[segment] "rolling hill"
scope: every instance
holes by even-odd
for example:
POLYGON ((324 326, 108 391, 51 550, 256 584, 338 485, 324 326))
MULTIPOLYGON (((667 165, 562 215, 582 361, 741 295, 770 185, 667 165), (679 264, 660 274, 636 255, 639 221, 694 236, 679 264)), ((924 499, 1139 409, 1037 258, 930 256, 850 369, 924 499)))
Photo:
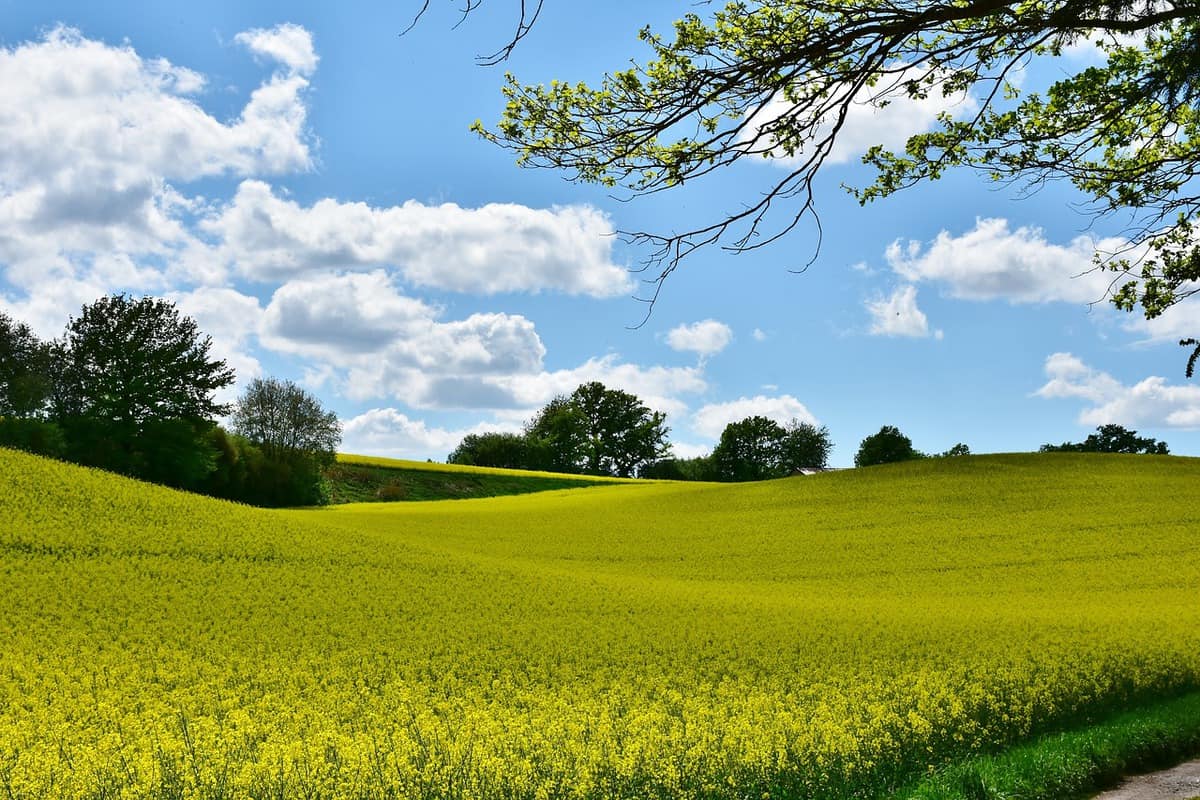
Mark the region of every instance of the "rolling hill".
POLYGON ((1198 459, 1055 454, 939 459, 755 484, 626 483, 457 502, 352 504, 316 510, 265 511, 217 501, 0 449, 0 788, 13 797, 269 797, 688 798, 1001 797, 1000 782, 1038 770, 1060 791, 1064 773, 1121 767, 1200 744, 1200 512, 1198 459))

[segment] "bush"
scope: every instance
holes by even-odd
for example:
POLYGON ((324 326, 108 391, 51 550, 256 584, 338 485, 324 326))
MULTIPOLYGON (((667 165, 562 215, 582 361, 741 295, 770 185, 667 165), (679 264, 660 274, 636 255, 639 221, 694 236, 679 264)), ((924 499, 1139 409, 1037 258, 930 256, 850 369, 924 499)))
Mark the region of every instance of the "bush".
POLYGON ((66 439, 60 427, 52 422, 31 418, 3 417, 0 421, 0 446, 16 449, 39 455, 61 458, 65 456, 67 449, 66 439))

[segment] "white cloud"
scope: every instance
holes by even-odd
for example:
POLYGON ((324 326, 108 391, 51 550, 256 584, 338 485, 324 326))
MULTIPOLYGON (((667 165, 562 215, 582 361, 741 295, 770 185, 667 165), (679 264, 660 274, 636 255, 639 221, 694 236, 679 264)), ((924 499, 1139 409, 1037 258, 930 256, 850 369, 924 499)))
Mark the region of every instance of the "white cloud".
POLYGON ((737 400, 723 403, 705 405, 694 413, 692 419, 692 430, 701 435, 713 439, 718 439, 726 426, 732 422, 736 422, 751 416, 763 416, 785 425, 793 419, 816 425, 820 423, 797 398, 789 394, 779 396, 769 397, 761 395, 749 398, 743 397, 737 400))
POLYGON ((508 408, 516 402, 494 383, 500 378, 515 375, 538 374, 546 351, 531 321, 520 315, 478 313, 461 320, 440 321, 441 310, 402 294, 388 275, 381 270, 365 274, 326 275, 288 282, 275 292, 264 313, 261 342, 272 349, 314 358, 326 368, 317 371, 339 382, 344 393, 357 398, 396 396, 417 407, 508 408))
POLYGON ((712 445, 708 444, 700 444, 672 441, 671 446, 671 453, 673 457, 683 459, 690 459, 708 455, 713 450, 712 445))
POLYGON ((690 324, 682 324, 669 331, 667 335, 667 343, 673 350, 692 352, 704 357, 719 353, 729 344, 733 336, 732 329, 727 325, 712 318, 690 324))
POLYGON ((279 62, 298 74, 311 75, 315 70, 319 59, 315 51, 311 33, 299 25, 284 23, 269 29, 252 29, 235 35, 235 42, 243 45, 256 54, 267 57, 279 62))
POLYGON ((1105 298, 1111 276, 1095 270, 1092 258, 1098 249, 1111 253, 1124 246, 1124 241, 1080 236, 1063 245, 1048 242, 1040 228, 1024 226, 1011 231, 1007 219, 978 219, 972 230, 957 237, 944 230, 927 246, 913 240, 903 244, 898 240, 887 248, 886 258, 893 270, 909 282, 934 281, 944 284, 952 297, 974 300, 1002 299, 1017 303, 1042 303, 1056 301, 1088 303, 1105 298))
POLYGON ((212 339, 212 355, 227 362, 236 371, 237 383, 218 394, 216 402, 227 403, 235 400, 239 392, 252 378, 260 376, 263 372, 261 364, 250 351, 255 345, 262 321, 263 310, 258 299, 229 288, 201 287, 188 292, 171 292, 165 297, 174 303, 182 314, 195 320, 200 331, 212 339))
MULTIPOLYGON (((898 74, 883 78, 876 86, 861 89, 850 104, 843 124, 826 159, 827 164, 849 163, 856 160, 877 144, 894 151, 902 151, 910 137, 933 129, 940 114, 944 112, 956 117, 971 113, 979 107, 977 101, 965 92, 955 92, 945 97, 937 86, 923 99, 911 99, 904 90, 904 82, 922 79, 928 72, 922 68, 907 68, 902 64, 897 64, 898 74)), ((755 138, 771 140, 770 124, 790 111, 791 105, 782 95, 778 95, 749 120, 747 140, 755 138)), ((792 156, 777 150, 771 162, 792 169, 801 164, 807 157, 802 148, 792 156)), ((831 114, 817 129, 810 145, 830 134, 834 121, 831 114)))
POLYGON ((9 304, 29 306, 34 323, 48 326, 54 316, 60 327, 70 306, 113 290, 145 291, 165 289, 168 275, 187 278, 193 269, 215 283, 222 278, 189 224, 206 209, 204 201, 185 196, 174 186, 207 177, 271 174, 306 169, 311 163, 302 93, 308 83, 299 76, 275 76, 255 90, 237 118, 225 123, 204 111, 193 98, 204 86, 204 76, 161 59, 144 59, 129 45, 116 47, 86 38, 73 29, 58 27, 38 40, 0 49, 0 213, 0 260, 8 286, 28 299, 10 298, 9 304), (70 298, 69 304, 47 302, 45 294, 70 298))
POLYGON ((268 184, 254 180, 242 182, 232 203, 217 217, 205 222, 205 229, 224 240, 223 256, 242 273, 257 279, 284 278, 326 269, 370 269, 393 266, 413 285, 463 292, 487 293, 552 290, 603 298, 631 292, 630 272, 612 262, 613 227, 605 214, 587 205, 537 209, 515 204, 490 204, 471 210, 449 203, 431 207, 414 201, 386 208, 323 199, 308 208, 278 196, 268 184))
MULTIPOLYGON (((864 304, 872 318, 870 334, 894 337, 926 337, 930 335, 927 318, 917 305, 916 297, 917 289, 913 284, 896 288, 890 296, 868 301, 864 304)), ((937 338, 941 338, 941 332, 937 331, 937 338)))
POLYGON ((752 333, 754 340, 758 342, 763 342, 768 338, 768 334, 760 328, 755 328, 752 333))
POLYGON ((1044 367, 1048 380, 1035 394, 1044 398, 1075 398, 1083 400, 1088 404, 1080 413, 1078 419, 1081 424, 1095 426, 1113 423, 1131 427, 1139 426, 1189 428, 1200 427, 1200 385, 1171 385, 1162 377, 1150 376, 1133 385, 1126 385, 1107 373, 1091 368, 1072 354, 1059 352, 1047 357, 1044 367))
POLYGON ((1190 338, 1200 336, 1200 294, 1171 306, 1159 316, 1153 319, 1147 319, 1138 311, 1134 311, 1124 324, 1125 329, 1145 336, 1148 341, 1158 342, 1165 341, 1177 341, 1183 338, 1190 338))
POLYGON ((701 367, 686 367, 644 366, 623 361, 615 354, 609 354, 602 357, 592 358, 577 367, 524 376, 512 376, 503 380, 502 384, 511 392, 518 406, 533 408, 541 405, 560 394, 568 394, 581 384, 592 381, 604 383, 608 388, 619 389, 637 395, 649 408, 672 415, 678 415, 686 410, 687 404, 679 398, 683 395, 700 393, 708 389, 701 367))
POLYGON ((517 432, 520 426, 491 423, 482 423, 466 429, 448 429, 429 425, 423 420, 411 418, 393 407, 373 409, 343 422, 342 452, 419 460, 430 458, 441 461, 459 444, 466 435, 488 432, 517 432))

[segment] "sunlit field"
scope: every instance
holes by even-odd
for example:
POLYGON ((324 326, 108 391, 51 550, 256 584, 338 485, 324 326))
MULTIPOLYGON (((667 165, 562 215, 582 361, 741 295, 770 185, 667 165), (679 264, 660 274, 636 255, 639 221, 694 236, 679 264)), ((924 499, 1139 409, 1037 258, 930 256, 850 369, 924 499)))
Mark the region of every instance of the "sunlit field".
POLYGON ((236 506, 0 449, 0 798, 174 797, 725 798, 890 796, 954 762, 1200 687, 1200 459, 1146 456, 1034 455, 950 458, 755 484, 631 483, 481 500, 355 505, 308 511, 265 511, 236 506))

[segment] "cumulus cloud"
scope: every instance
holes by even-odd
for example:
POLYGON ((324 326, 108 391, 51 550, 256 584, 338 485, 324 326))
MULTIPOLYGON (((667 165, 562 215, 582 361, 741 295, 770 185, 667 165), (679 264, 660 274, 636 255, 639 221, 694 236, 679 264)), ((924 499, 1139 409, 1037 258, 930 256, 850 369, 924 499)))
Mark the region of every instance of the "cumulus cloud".
POLYGON ((1083 425, 1096 426, 1113 423, 1129 426, 1192 428, 1200 427, 1200 385, 1171 385, 1162 377, 1150 376, 1133 385, 1124 384, 1109 374, 1092 368, 1071 353, 1053 353, 1046 359, 1044 370, 1048 380, 1035 394, 1044 398, 1071 398, 1083 400, 1087 405, 1079 414, 1078 421, 1083 425))
POLYGON ((195 269, 216 283, 221 279, 190 223, 207 210, 203 201, 185 196, 177 187, 200 178, 287 173, 308 168, 312 158, 305 130, 304 77, 278 74, 256 88, 238 116, 226 123, 204 111, 194 97, 206 84, 202 75, 163 59, 144 59, 129 45, 116 47, 86 38, 73 28, 57 27, 39 39, 0 50, 0 194, 0 259, 6 283, 17 293, 7 303, 28 306, 32 324, 47 324, 55 316, 62 325, 67 307, 51 308, 44 295, 70 298, 70 306, 113 290, 154 291, 167 286, 166 271, 176 278, 195 269))
MULTIPOLYGON (((896 288, 889 296, 867 301, 865 306, 872 319, 870 331, 871 335, 879 335, 893 337, 926 337, 930 335, 927 318, 917 305, 917 289, 913 284, 896 288)), ((941 339, 941 331, 937 331, 935 335, 941 339)))
POLYGON ((760 395, 753 397, 744 397, 729 402, 705 405, 694 413, 692 419, 692 430, 701 435, 715 440, 719 438, 725 427, 732 422, 736 422, 751 416, 763 416, 785 425, 793 419, 819 426, 818 420, 798 399, 788 393, 780 396, 771 397, 760 395))
POLYGON ((712 318, 690 324, 682 324, 670 330, 667 335, 667 344, 676 351, 694 352, 703 358, 721 352, 729 344, 733 336, 732 329, 727 325, 712 318))
POLYGON ((483 293, 552 290, 604 298, 632 291, 629 271, 612 262, 613 227, 605 214, 589 206, 576 206, 536 209, 514 204, 489 204, 473 210, 449 203, 431 207, 411 200, 399 206, 376 208, 363 203, 325 199, 306 207, 277 195, 267 183, 251 180, 242 183, 229 207, 205 224, 206 230, 224 240, 223 256, 242 273, 256 279, 278 279, 326 269, 369 269, 392 266, 412 285, 456 291, 483 293))
POLYGON ((217 402, 228 403, 236 399, 239 387, 243 387, 253 378, 263 374, 261 363, 250 351, 256 344, 262 322, 263 312, 259 299, 225 287, 201 287, 187 292, 171 292, 165 296, 175 304, 182 314, 195 320, 199 330, 212 338, 212 355, 227 362, 236 371, 237 383, 217 396, 217 402))
MULTIPOLYGON (((903 89, 904 82, 921 79, 928 73, 924 68, 916 67, 907 68, 899 63, 897 74, 883 79, 874 87, 865 87, 858 92, 849 107, 843 124, 826 159, 827 164, 849 163, 858 159, 876 144, 894 151, 902 151, 909 137, 934 129, 939 114, 944 112, 956 117, 970 114, 978 108, 978 102, 966 92, 955 92, 946 97, 936 86, 924 99, 911 99, 903 89)), ((770 125, 790 111, 792 105, 780 94, 751 118, 746 130, 750 132, 749 138, 771 139, 770 125)), ((798 166, 809 156, 802 151, 792 155, 777 151, 771 162, 789 168, 798 166)), ((828 135, 834 122, 832 117, 818 126, 813 143, 828 135)))
POLYGON ((252 29, 235 35, 235 42, 245 46, 254 53, 274 60, 282 64, 292 71, 304 75, 311 75, 315 70, 319 59, 315 51, 311 33, 301 26, 289 23, 284 23, 269 29, 252 29))
POLYGON ((1125 241, 1078 236, 1065 245, 1048 242, 1040 228, 1023 226, 1012 231, 1006 219, 977 219, 974 229, 957 237, 943 230, 928 246, 916 241, 894 242, 887 248, 886 257, 892 269, 909 282, 934 281, 946 286, 951 297, 974 300, 1001 299, 1016 303, 1041 303, 1057 301, 1089 303, 1105 297, 1111 277, 1093 269, 1093 256, 1097 251, 1114 252, 1124 247, 1125 241))
POLYGON ((481 312, 460 320, 441 321, 441 310, 403 294, 384 270, 363 274, 329 274, 285 283, 274 293, 263 314, 261 340, 270 349, 306 356, 326 364, 325 374, 343 376, 343 390, 352 397, 401 396, 411 404, 445 407, 509 407, 513 401, 482 390, 477 382, 490 377, 538 373, 546 351, 531 321, 520 315, 481 312))
POLYGON ((1144 336, 1146 341, 1158 342, 1167 341, 1177 341, 1183 338, 1191 338, 1200 334, 1200 296, 1193 296, 1168 308, 1159 316, 1153 319, 1147 319, 1138 311, 1133 312, 1124 324, 1125 329, 1144 336))
POLYGON ((424 420, 411 418, 394 407, 372 409, 342 422, 343 428, 341 451, 366 455, 376 455, 400 458, 444 460, 466 435, 490 432, 519 432, 519 426, 493 423, 482 423, 465 429, 450 429, 429 425, 424 420))

